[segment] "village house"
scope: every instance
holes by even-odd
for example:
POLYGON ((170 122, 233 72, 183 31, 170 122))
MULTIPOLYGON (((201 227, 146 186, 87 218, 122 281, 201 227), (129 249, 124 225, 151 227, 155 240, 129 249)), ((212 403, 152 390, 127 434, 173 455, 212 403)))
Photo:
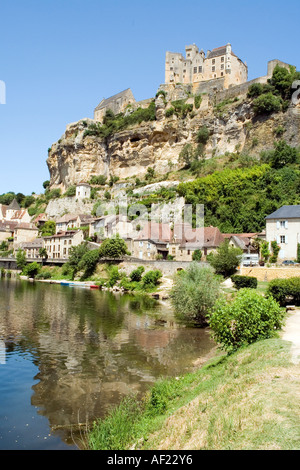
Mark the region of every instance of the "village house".
POLYGON ((19 247, 21 243, 26 242, 30 242, 36 239, 38 235, 39 230, 38 229, 34 224, 30 223, 20 223, 15 226, 14 231, 14 248, 15 250, 19 247))
MULTIPOLYGON (((94 220, 90 215, 84 214, 66 214, 56 220, 56 233, 73 229, 78 229, 85 226, 89 227, 90 225, 94 220)), ((90 227, 89 230, 90 232, 90 227)))
POLYGON ((119 234, 121 238, 125 239, 130 238, 133 230, 133 225, 128 220, 126 215, 119 214, 117 215, 113 214, 94 218, 89 223, 90 227, 89 234, 90 237, 96 237, 97 240, 101 240, 105 238, 108 238, 116 236, 116 234, 119 234))
POLYGON ((9 238, 13 238, 15 228, 18 224, 17 222, 3 221, 2 223, 0 220, 0 242, 8 240, 9 238))
POLYGON ((38 215, 31 221, 40 229, 48 220, 48 218, 46 214, 44 213, 42 213, 38 215))
POLYGON ((84 239, 83 232, 80 230, 70 230, 66 231, 62 231, 51 236, 42 237, 44 241, 44 247, 47 249, 48 259, 68 259, 70 253, 70 249, 74 246, 78 246, 82 243, 84 239))
POLYGON ((192 261, 193 257, 193 253, 197 250, 201 250, 203 258, 201 259, 205 260, 207 255, 216 250, 224 240, 224 238, 220 231, 217 227, 209 226, 211 227, 202 227, 195 229, 185 230, 184 235, 181 240, 178 240, 170 246, 170 254, 175 257, 176 260, 183 261, 192 261))
POLYGON ((76 189, 76 198, 82 199, 84 198, 88 198, 89 200, 91 193, 91 186, 87 183, 82 182, 82 183, 77 184, 76 189))
POLYGON ((286 259, 297 260, 297 255, 298 243, 300 243, 300 205, 285 205, 283 206, 266 217, 266 240, 269 244, 273 241, 277 242, 280 248, 278 257, 282 260, 286 259))
POLYGON ((20 243, 19 248, 25 251, 25 255, 27 259, 34 259, 41 258, 40 251, 40 249, 44 248, 44 240, 41 238, 36 238, 36 239, 30 242, 28 242, 20 243))
POLYGON ((0 221, 4 222, 5 221, 9 221, 19 223, 29 223, 31 220, 31 218, 27 210, 28 209, 21 209, 21 208, 15 198, 9 205, 0 204, 0 221))
POLYGON ((133 257, 141 259, 150 260, 156 259, 159 257, 166 259, 169 251, 169 244, 172 240, 172 231, 169 224, 159 223, 150 221, 152 222, 146 222, 145 224, 138 233, 137 236, 132 239, 130 247, 131 252, 133 257))

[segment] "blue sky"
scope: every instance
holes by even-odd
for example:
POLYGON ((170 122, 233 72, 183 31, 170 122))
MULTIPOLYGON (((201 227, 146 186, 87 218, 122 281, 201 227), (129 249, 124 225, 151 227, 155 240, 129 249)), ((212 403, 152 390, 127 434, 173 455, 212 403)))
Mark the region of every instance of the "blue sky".
POLYGON ((0 0, 0 80, 6 83, 6 104, 0 104, 0 194, 11 191, 27 194, 43 192, 42 182, 50 178, 46 163, 48 148, 61 137, 67 124, 86 117, 92 118, 94 108, 101 100, 130 87, 137 100, 153 97, 160 84, 164 82, 164 63, 166 50, 184 53, 185 45, 195 43, 206 51, 230 42, 235 53, 249 65, 249 79, 266 74, 268 60, 277 58, 300 67, 299 28, 300 0, 252 0, 203 1, 153 0, 109 0, 0 0))

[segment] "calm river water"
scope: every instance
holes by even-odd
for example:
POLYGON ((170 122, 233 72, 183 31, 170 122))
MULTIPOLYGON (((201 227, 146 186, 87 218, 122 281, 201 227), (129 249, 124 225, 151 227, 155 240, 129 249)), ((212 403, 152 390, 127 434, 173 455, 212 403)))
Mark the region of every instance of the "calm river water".
POLYGON ((170 307, 160 304, 152 299, 127 295, 120 295, 84 288, 0 278, 0 449, 11 450, 17 449, 38 450, 62 449, 69 450, 80 448, 80 441, 88 424, 105 415, 111 406, 117 405, 125 395, 131 392, 144 393, 160 376, 176 376, 191 370, 195 361, 208 354, 214 346, 207 331, 187 327, 176 320, 170 307))

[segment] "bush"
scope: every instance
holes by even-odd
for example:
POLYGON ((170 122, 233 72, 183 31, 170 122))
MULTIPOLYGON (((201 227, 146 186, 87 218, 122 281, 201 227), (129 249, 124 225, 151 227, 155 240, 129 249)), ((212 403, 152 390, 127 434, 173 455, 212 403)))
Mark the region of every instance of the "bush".
POLYGON ((246 288, 250 288, 254 289, 257 288, 257 278, 249 276, 235 275, 234 274, 231 278, 232 281, 237 289, 246 288))
POLYGON ((64 194, 64 196, 68 197, 72 197, 76 195, 76 186, 74 185, 70 185, 72 186, 69 186, 64 194))
POLYGON ((192 260, 195 261, 201 261, 202 257, 202 251, 200 249, 196 249, 196 251, 195 249, 192 255, 192 260))
POLYGON ((275 279, 270 282, 267 289, 266 294, 267 296, 271 296, 278 302, 283 306, 292 301, 296 305, 300 305, 300 277, 293 277, 288 279, 275 279))
POLYGON ((176 276, 171 293, 171 300, 176 312, 186 320, 192 320, 203 326, 207 324, 207 315, 210 308, 212 308, 220 292, 220 281, 211 268, 206 266, 200 266, 198 263, 194 262, 184 271, 180 271, 176 276))
POLYGON ((23 270, 24 275, 26 275, 30 278, 35 278, 35 276, 39 273, 40 269, 40 266, 36 261, 25 266, 23 270))
POLYGON ((283 325, 284 313, 277 302, 271 297, 264 297, 252 289, 241 289, 230 303, 227 303, 224 297, 218 299, 209 317, 209 325, 212 330, 214 339, 221 345, 222 349, 232 352, 242 346, 264 339, 270 338, 276 336, 278 331, 283 325))
POLYGON ((254 99, 253 102, 254 112, 257 114, 266 114, 280 111, 282 102, 280 97, 274 95, 270 92, 263 94, 254 99))
POLYGON ((152 270, 154 271, 149 271, 143 276, 142 281, 142 287, 147 288, 151 288, 157 286, 159 283, 159 281, 162 276, 162 274, 160 270, 152 270))
POLYGON ((131 272, 130 276, 130 280, 133 282, 137 282, 141 281, 143 272, 145 271, 144 266, 141 266, 131 272))
POLYGON ((209 131, 207 127, 205 126, 204 126, 200 128, 197 134, 197 142, 203 144, 204 146, 207 142, 209 138, 209 131))

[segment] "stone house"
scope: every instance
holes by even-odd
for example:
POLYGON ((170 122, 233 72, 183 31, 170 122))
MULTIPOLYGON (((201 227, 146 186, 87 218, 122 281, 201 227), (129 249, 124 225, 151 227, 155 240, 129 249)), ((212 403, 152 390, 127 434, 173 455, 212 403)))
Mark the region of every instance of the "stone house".
POLYGON ((285 205, 283 206, 266 217, 266 240, 269 244, 273 241, 276 241, 280 247, 278 258, 282 260, 287 259, 297 259, 297 251, 298 243, 300 243, 300 205, 285 205))
POLYGON ((103 99, 95 109, 94 112, 94 120, 102 122, 103 119, 106 113, 106 111, 111 110, 115 114, 117 114, 125 111, 126 107, 136 103, 136 101, 130 88, 125 90, 106 99, 103 99))
POLYGON ((78 215, 76 214, 66 214, 56 220, 56 233, 63 231, 67 231, 69 229, 76 228, 80 226, 80 220, 78 215))
POLYGON ((117 215, 108 215, 95 218, 90 221, 89 237, 97 237, 98 240, 105 238, 113 237, 119 234, 121 238, 126 239, 131 237, 133 229, 131 222, 129 222, 127 216, 121 214, 117 215))
POLYGON ((83 183, 83 182, 76 185, 76 198, 82 199, 87 198, 89 199, 91 195, 91 186, 87 183, 83 183))
POLYGON ((18 223, 30 223, 31 219, 31 218, 27 210, 28 209, 21 209, 21 208, 15 198, 9 205, 6 205, 0 204, 0 221, 10 221, 18 223))
POLYGON ((0 242, 5 241, 10 238, 12 238, 14 235, 14 231, 16 226, 18 225, 17 222, 5 221, 1 222, 0 220, 0 242))
POLYGON ((242 61, 232 50, 231 44, 229 42, 227 45, 208 50, 206 56, 203 49, 199 50, 196 44, 185 46, 185 57, 180 53, 166 52, 165 67, 165 84, 172 84, 181 83, 184 84, 193 84, 214 79, 220 78, 224 79, 224 88, 230 88, 228 87, 247 82, 248 70, 247 64, 242 61))
POLYGON ((34 241, 38 236, 38 232, 39 232, 38 228, 33 224, 29 223, 20 223, 15 226, 14 233, 14 248, 15 250, 19 247, 21 243, 34 241))
POLYGON ((51 236, 42 237, 44 241, 44 245, 47 251, 48 259, 68 259, 71 247, 80 245, 84 239, 83 232, 80 230, 71 230, 67 231, 62 231, 51 236))
POLYGON ((32 259, 41 258, 40 253, 39 255, 39 250, 44 247, 44 240, 41 238, 36 238, 36 239, 30 242, 26 242, 19 244, 19 248, 25 251, 26 258, 28 259, 32 259))
POLYGON ((211 227, 205 227, 194 229, 186 229, 183 237, 173 242, 169 246, 169 253, 178 261, 192 261, 194 251, 201 250, 204 261, 207 255, 212 252, 216 251, 216 250, 224 240, 224 238, 220 231, 217 227, 209 226, 211 227))
POLYGON ((169 252, 169 244, 172 240, 173 235, 169 224, 160 223, 154 222, 146 222, 142 228, 132 240, 129 248, 131 251, 132 256, 141 259, 150 260, 155 260, 158 256, 166 259, 169 252))

